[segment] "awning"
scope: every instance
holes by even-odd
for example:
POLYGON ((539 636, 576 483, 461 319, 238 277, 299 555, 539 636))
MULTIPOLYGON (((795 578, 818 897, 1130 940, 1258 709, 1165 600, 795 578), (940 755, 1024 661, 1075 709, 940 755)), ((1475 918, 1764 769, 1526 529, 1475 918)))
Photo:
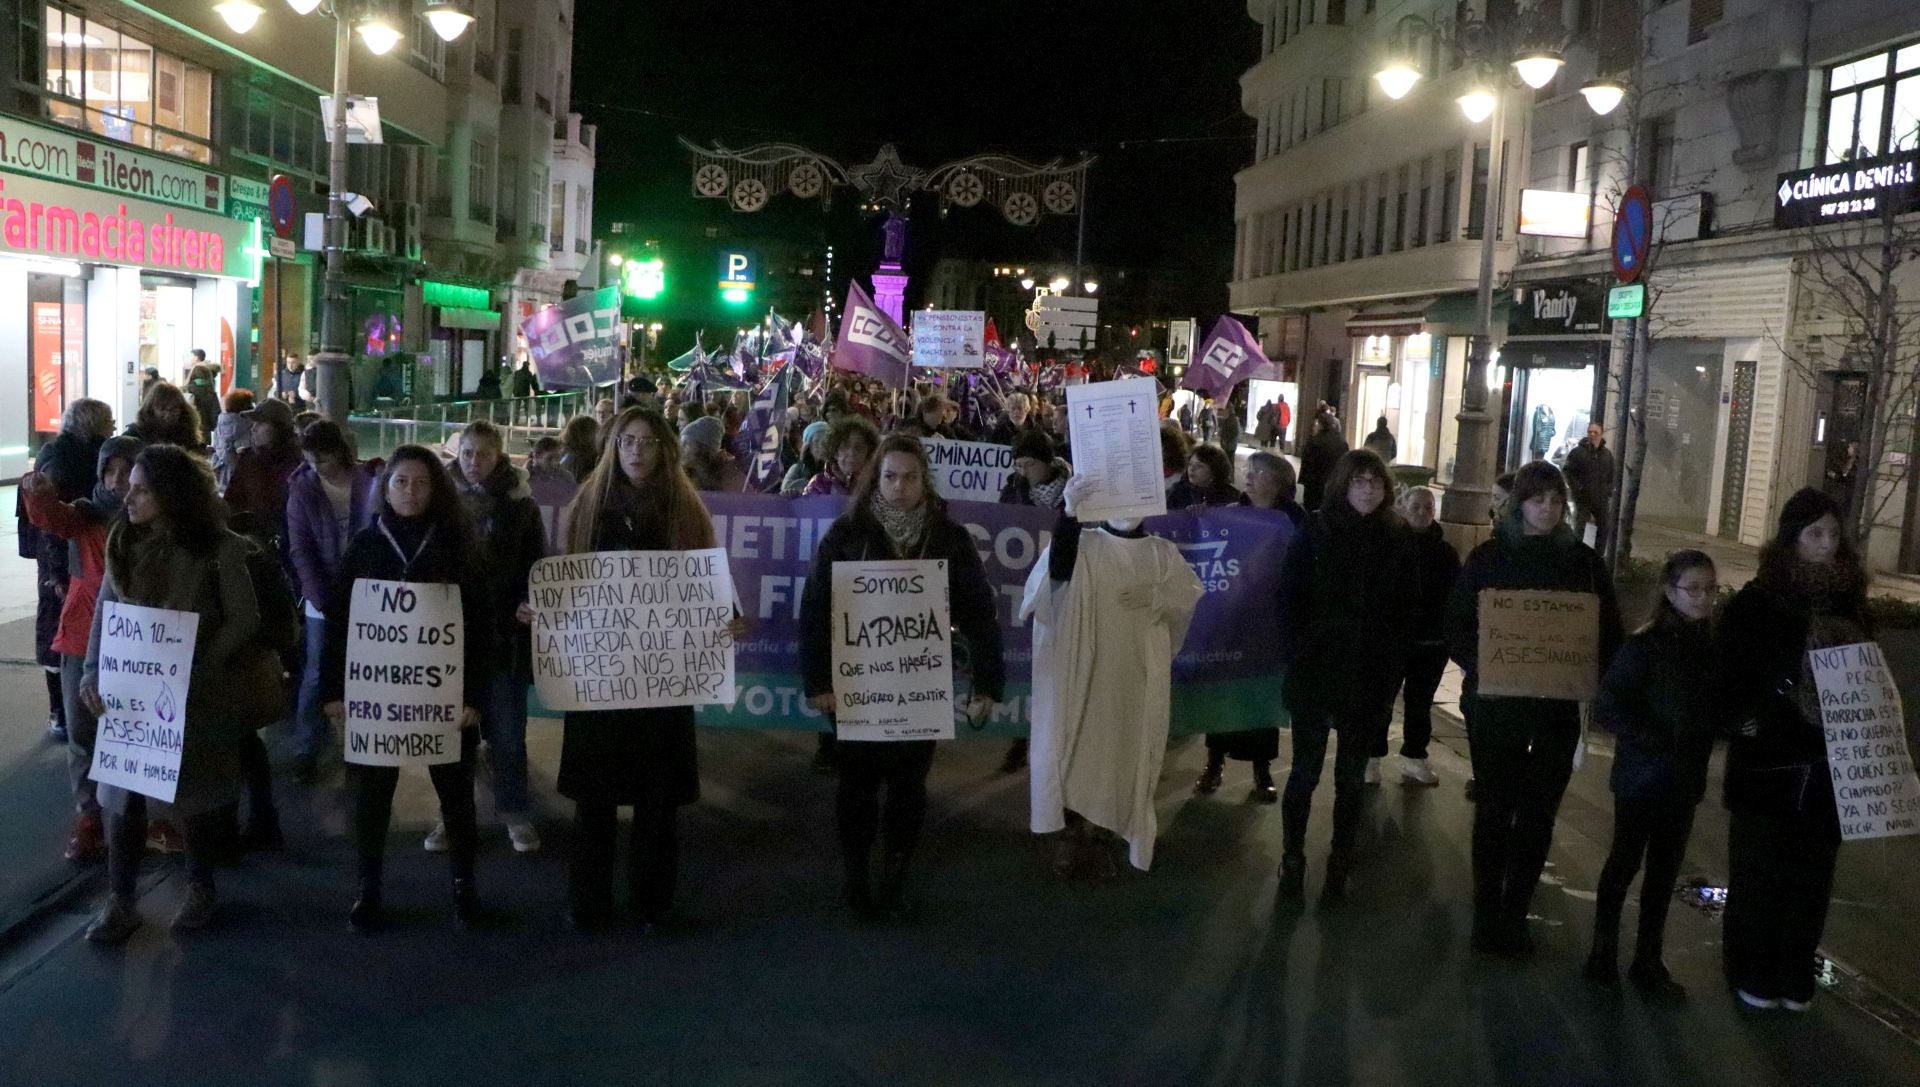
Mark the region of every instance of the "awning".
POLYGON ((487 330, 497 330, 500 324, 500 315, 497 311, 468 309, 455 307, 441 307, 439 311, 439 326, 446 328, 487 330))
POLYGON ((1349 336, 1408 335, 1417 334, 1424 330, 1425 311, 1435 301, 1431 296, 1383 303, 1357 311, 1346 320, 1345 327, 1349 336))
MULTIPOLYGON (((1437 326, 1454 326, 1470 332, 1477 321, 1477 295, 1469 293, 1442 296, 1424 311, 1423 318, 1427 324, 1437 326)), ((1511 296, 1509 292, 1496 292, 1493 299, 1492 314, 1492 325, 1497 328, 1506 324, 1511 306, 1511 296)))

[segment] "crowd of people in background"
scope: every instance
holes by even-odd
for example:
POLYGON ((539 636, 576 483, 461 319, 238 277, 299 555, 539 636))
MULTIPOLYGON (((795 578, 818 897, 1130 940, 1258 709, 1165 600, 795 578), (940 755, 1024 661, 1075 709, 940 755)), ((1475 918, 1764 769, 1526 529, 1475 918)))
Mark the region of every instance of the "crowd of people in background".
MULTIPOLYGON (((76 399, 22 484, 23 544, 42 565, 41 649, 55 733, 67 746, 74 820, 65 855, 76 863, 106 860, 110 891, 87 938, 122 943, 143 923, 133 897, 144 852, 183 854, 188 889, 173 926, 194 929, 216 919, 215 870, 238 849, 275 850, 283 840, 262 728, 285 727, 299 786, 331 782, 342 703, 350 591, 362 577, 449 585, 463 599, 465 671, 460 759, 431 769, 439 815, 423 847, 449 856, 452 910, 463 925, 478 919, 476 790, 483 776, 514 851, 539 851, 527 757, 528 571, 543 554, 712 547, 715 537, 702 492, 745 492, 755 443, 741 435, 753 395, 637 376, 521 451, 491 422, 469 424, 441 449, 405 444, 382 460, 361 458, 347 429, 313 414, 312 374, 290 355, 267 395, 217 391, 218 371, 197 359, 182 387, 150 376, 135 419, 119 430, 107 404, 76 399), (88 779, 97 718, 101 602, 190 610, 201 618, 179 791, 171 806, 88 779)), ((1616 736, 1614 838, 1600 882, 1587 973, 1598 985, 1618 985, 1619 926, 1628 889, 1645 869, 1630 980, 1658 997, 1681 992, 1662 962, 1666 911, 1717 740, 1729 745, 1724 799, 1731 813, 1725 967, 1737 999, 1754 1008, 1805 1009, 1840 840, 1807 650, 1870 639, 1865 573, 1832 500, 1810 489, 1787 503, 1756 578, 1722 608, 1712 560, 1686 551, 1666 561, 1653 614, 1629 635, 1607 567, 1582 537, 1589 522, 1605 537, 1613 461, 1597 425, 1562 468, 1537 459, 1500 480, 1490 536, 1462 559, 1437 522, 1433 490, 1395 481, 1396 440, 1384 416, 1357 449, 1333 406, 1317 404, 1291 443, 1296 408, 1280 398, 1259 406, 1243 445, 1243 399, 1162 401, 1161 454, 1169 510, 1241 506, 1291 526, 1278 600, 1289 671, 1275 698, 1291 718, 1291 769, 1276 781, 1280 727, 1209 734, 1197 795, 1217 793, 1227 759, 1253 763, 1252 801, 1281 807, 1280 900, 1305 897, 1310 810, 1332 748, 1331 839, 1320 895, 1330 902, 1349 894, 1368 789, 1380 783, 1396 701, 1402 705, 1399 781, 1429 788, 1434 699, 1449 660, 1460 666, 1472 764, 1473 947, 1491 955, 1529 954, 1528 913, 1582 738, 1582 703, 1479 694, 1479 604, 1483 590, 1565 590, 1598 602, 1603 678, 1592 720, 1616 736)), ((984 440, 1012 452, 1000 502, 1058 512, 1061 538, 1077 539, 1072 452, 1059 389, 1016 391, 977 434, 941 389, 835 373, 811 385, 780 421, 779 470, 756 489, 789 497, 845 495, 847 507, 819 545, 800 610, 805 693, 827 717, 812 768, 838 776, 837 820, 849 907, 865 916, 905 913, 908 869, 924 824, 935 743, 834 743, 827 627, 832 562, 860 558, 945 558, 955 627, 972 649, 977 703, 1003 697, 999 632, 975 544, 934 489, 924 439, 984 440)), ((627 869, 635 915, 649 927, 670 922, 679 861, 677 811, 701 796, 694 713, 683 708, 566 713, 557 791, 574 804, 568 915, 582 929, 614 923, 617 809, 634 810, 627 869)), ((357 871, 349 922, 368 932, 385 924, 383 874, 397 769, 346 766, 357 871)), ((537 394, 538 378, 525 366, 510 376, 513 395, 537 394)), ((1030 758, 1025 739, 1010 747, 1001 769, 1017 773, 1030 758)))

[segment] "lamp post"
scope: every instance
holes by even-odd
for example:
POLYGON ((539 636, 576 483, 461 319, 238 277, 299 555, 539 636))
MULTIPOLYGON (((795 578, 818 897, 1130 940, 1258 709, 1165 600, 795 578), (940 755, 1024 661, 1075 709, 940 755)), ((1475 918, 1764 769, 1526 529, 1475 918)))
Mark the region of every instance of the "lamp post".
MULTIPOLYGON (((1495 461, 1492 438, 1495 430, 1487 378, 1492 362, 1492 315, 1497 231, 1504 218, 1502 182, 1508 89, 1517 83, 1538 91, 1554 80, 1563 63, 1559 48, 1566 34, 1560 24, 1537 5, 1497 27, 1477 18, 1457 22, 1433 23, 1419 16, 1403 16, 1390 35, 1388 59, 1374 78, 1390 99, 1403 99, 1423 77, 1415 60, 1419 39, 1432 37, 1463 51, 1477 76, 1474 86, 1456 100, 1469 123, 1489 122, 1488 164, 1482 197, 1481 243, 1473 336, 1470 340, 1464 379, 1453 476, 1442 497, 1440 519, 1449 524, 1472 527, 1487 524, 1495 461)), ((1605 113, 1618 104, 1617 84, 1598 80, 1582 91, 1595 112, 1605 113)))
MULTIPOLYGON (((348 240, 346 107, 352 34, 357 30, 369 51, 378 57, 390 51, 404 36, 387 18, 382 0, 285 0, 298 16, 319 12, 335 21, 330 114, 324 119, 329 149, 328 198, 324 235, 325 260, 320 350, 312 359, 316 372, 315 388, 321 416, 345 426, 349 412, 347 371, 351 358, 345 256, 348 240)), ((455 41, 474 20, 459 0, 428 0, 425 17, 442 41, 455 41)), ((243 35, 252 29, 263 13, 256 0, 224 0, 214 7, 231 29, 243 35)))

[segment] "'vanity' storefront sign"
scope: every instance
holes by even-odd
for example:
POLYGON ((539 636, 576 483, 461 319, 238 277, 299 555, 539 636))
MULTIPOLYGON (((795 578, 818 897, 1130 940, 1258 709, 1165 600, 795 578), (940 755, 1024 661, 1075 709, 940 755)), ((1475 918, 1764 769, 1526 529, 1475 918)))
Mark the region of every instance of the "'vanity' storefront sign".
POLYGON ((0 252, 29 257, 131 266, 193 275, 247 278, 251 272, 245 251, 252 225, 225 216, 121 198, 109 193, 14 175, 0 175, 0 252))
POLYGON ((1920 209, 1920 150, 1895 155, 1835 164, 1780 175, 1775 193, 1774 226, 1781 229, 1815 226, 1852 219, 1875 217, 1888 212, 1897 215, 1920 209))

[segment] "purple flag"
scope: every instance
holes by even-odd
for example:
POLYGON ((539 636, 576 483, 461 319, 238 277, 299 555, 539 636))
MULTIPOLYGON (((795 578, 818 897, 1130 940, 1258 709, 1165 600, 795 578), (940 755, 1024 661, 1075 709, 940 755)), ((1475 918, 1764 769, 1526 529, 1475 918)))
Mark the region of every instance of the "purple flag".
POLYGON ((832 365, 840 369, 861 373, 898 387, 906 386, 911 357, 910 341, 907 335, 896 322, 878 307, 856 281, 850 279, 847 301, 832 359, 832 365))
POLYGON ((1236 318, 1227 313, 1216 320, 1206 340, 1187 369, 1182 387, 1220 399, 1260 367, 1269 363, 1250 331, 1236 318))
POLYGON ((777 489, 783 478, 785 467, 781 461, 786 416, 791 394, 792 378, 798 374, 791 367, 783 369, 773 377, 755 398, 746 423, 741 429, 741 442, 751 446, 744 458, 750 466, 745 489, 750 492, 765 492, 777 489))
POLYGON ((609 287, 545 307, 521 323, 521 329, 543 386, 561 388, 587 388, 618 381, 620 374, 619 298, 617 288, 609 287))

